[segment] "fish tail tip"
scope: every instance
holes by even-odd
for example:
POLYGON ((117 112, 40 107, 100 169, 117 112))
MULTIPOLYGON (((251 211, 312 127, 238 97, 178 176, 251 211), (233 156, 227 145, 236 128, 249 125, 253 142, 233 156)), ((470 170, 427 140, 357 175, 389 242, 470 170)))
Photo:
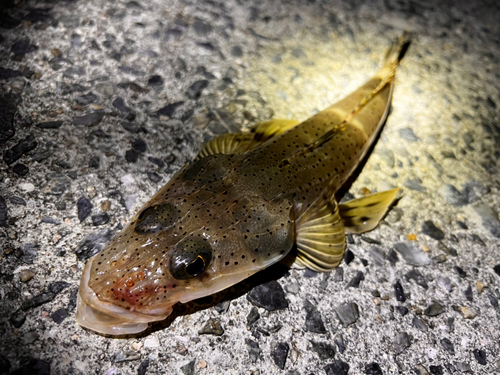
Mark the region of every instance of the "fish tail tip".
POLYGON ((386 57, 386 63, 394 64, 398 65, 405 55, 411 43, 412 38, 411 33, 406 29, 393 43, 387 52, 386 57))

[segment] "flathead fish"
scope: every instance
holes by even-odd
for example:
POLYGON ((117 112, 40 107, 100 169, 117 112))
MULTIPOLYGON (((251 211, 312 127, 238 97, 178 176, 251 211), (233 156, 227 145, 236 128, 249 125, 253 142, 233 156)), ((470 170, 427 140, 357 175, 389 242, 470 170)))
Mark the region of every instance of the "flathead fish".
POLYGON ((336 203, 335 194, 360 163, 380 131, 389 111, 396 70, 409 45, 409 38, 405 33, 388 51, 384 65, 369 81, 343 99, 303 122, 276 119, 256 126, 252 132, 221 135, 204 144, 196 160, 183 168, 136 214, 130 222, 100 253, 89 259, 83 272, 78 295, 77 320, 80 325, 95 331, 111 335, 132 334, 145 330, 149 322, 166 319, 175 303, 183 303, 218 292, 293 254, 295 266, 320 271, 330 271, 341 262, 346 246, 345 234, 365 232, 375 228, 395 198, 398 189, 374 194, 342 204, 336 203))

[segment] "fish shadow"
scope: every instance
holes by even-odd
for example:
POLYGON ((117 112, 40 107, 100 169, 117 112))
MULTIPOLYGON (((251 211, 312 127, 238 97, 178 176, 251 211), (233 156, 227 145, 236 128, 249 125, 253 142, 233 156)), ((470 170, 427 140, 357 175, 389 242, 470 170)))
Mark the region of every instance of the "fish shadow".
POLYGON ((270 281, 277 280, 287 275, 290 269, 289 267, 280 263, 277 263, 228 288, 214 294, 185 303, 178 303, 173 306, 173 312, 164 320, 152 323, 147 330, 135 335, 128 335, 120 336, 120 338, 128 338, 132 337, 139 338, 147 336, 152 333, 167 328, 179 317, 192 314, 199 311, 209 309, 225 301, 231 301, 244 295, 255 287, 266 283, 270 281))

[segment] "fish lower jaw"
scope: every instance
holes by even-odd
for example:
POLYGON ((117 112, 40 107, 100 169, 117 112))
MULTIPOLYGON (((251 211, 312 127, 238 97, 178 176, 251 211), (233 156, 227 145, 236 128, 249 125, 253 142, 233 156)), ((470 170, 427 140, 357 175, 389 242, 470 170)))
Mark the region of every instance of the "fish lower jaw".
POLYGON ((84 269, 77 298, 77 307, 76 320, 81 326, 102 334, 115 335, 125 335, 136 334, 145 331, 148 327, 148 323, 165 319, 172 311, 172 307, 169 306, 150 311, 151 315, 128 310, 122 307, 106 302, 99 300, 93 290, 88 286, 88 282, 90 275, 90 266, 93 259, 90 259, 84 269))

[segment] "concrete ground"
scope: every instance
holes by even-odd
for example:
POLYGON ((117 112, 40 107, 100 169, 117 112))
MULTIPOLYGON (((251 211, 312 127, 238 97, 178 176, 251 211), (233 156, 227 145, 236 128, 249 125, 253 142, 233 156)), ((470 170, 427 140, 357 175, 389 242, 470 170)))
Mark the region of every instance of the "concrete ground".
POLYGON ((122 1, 115 0, 21 1, 7 0, 0 14, 0 215, 0 373, 23 374, 443 374, 461 373, 492 374, 500 372, 500 199, 499 195, 500 93, 500 7, 496 1, 355 1, 122 1), (349 191, 354 197, 400 185, 405 193, 376 231, 350 238, 345 261, 333 273, 321 274, 275 267, 207 301, 180 306, 170 320, 152 326, 146 334, 128 338, 109 338, 81 328, 75 321, 76 290, 87 257, 99 250, 177 170, 196 155, 203 141, 223 132, 243 130, 271 117, 305 119, 356 88, 377 69, 390 42, 406 29, 414 34, 413 42, 398 73, 392 111, 373 153, 349 191))

